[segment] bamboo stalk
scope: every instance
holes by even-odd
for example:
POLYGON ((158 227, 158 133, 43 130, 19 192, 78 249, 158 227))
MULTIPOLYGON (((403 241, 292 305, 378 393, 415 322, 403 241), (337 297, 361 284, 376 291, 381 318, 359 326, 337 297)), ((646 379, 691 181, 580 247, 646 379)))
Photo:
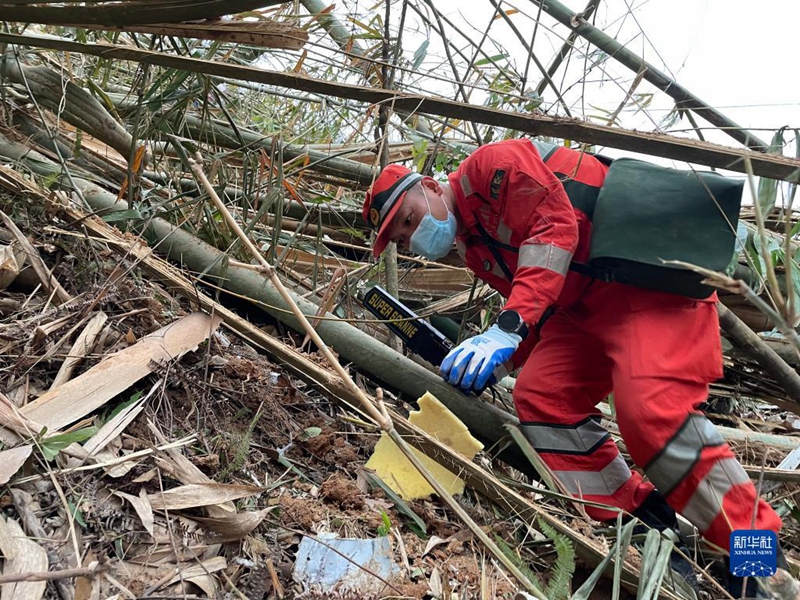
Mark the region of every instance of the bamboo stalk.
POLYGON ((644 79, 676 100, 679 109, 685 110, 690 109, 714 125, 720 128, 730 136, 750 148, 763 151, 767 149, 768 145, 717 110, 693 94, 686 88, 681 85, 601 30, 588 23, 582 15, 575 14, 567 7, 556 0, 528 0, 533 4, 567 27, 574 33, 582 37, 610 56, 636 73, 646 69, 644 79))
POLYGON ((221 63, 132 48, 101 44, 89 44, 34 36, 0 33, 0 43, 6 43, 102 56, 109 59, 138 61, 173 68, 219 76, 230 77, 371 103, 392 102, 395 112, 407 111, 417 114, 435 115, 499 126, 535 135, 545 135, 587 143, 606 146, 746 173, 743 158, 750 157, 754 174, 774 179, 800 183, 800 160, 769 154, 759 153, 657 133, 646 133, 598 125, 593 123, 534 114, 521 114, 468 104, 425 95, 400 93, 368 86, 352 85, 312 78, 295 73, 289 73, 221 63))
MULTIPOLYGON (((551 79, 555 73, 574 47, 574 41, 578 38, 578 34, 573 31, 569 35, 559 51, 554 58, 547 70, 547 74, 551 79)), ((599 4, 601 0, 589 0, 582 13, 578 13, 578 17, 585 21, 589 19, 599 4)), ((536 87, 535 91, 538 96, 541 96, 549 82, 546 78, 542 78, 536 87)))
POLYGON ((225 15, 243 12, 262 7, 280 4, 289 0, 207 0, 203 2, 186 2, 182 0, 174 0, 110 2, 91 2, 84 6, 80 5, 65 6, 60 3, 43 2, 34 6, 12 0, 0 3, 0 12, 3 16, 3 20, 54 25, 68 25, 95 24, 106 25, 124 23, 130 25, 136 25, 154 23, 168 23, 216 18, 225 15))
MULTIPOLYGON (((765 266, 768 286, 772 299, 776 306, 777 312, 782 315, 786 315, 786 307, 772 260, 771 253, 768 247, 768 243, 765 222, 766 215, 762 213, 758 195, 754 181, 754 175, 752 171, 752 165, 747 157, 744 162, 753 201, 757 229, 759 234, 759 251, 765 266)), ((787 268, 787 272, 791 270, 787 268)))
POLYGON ((760 366, 764 368, 795 401, 800 402, 800 376, 794 368, 787 364, 776 352, 729 309, 724 305, 718 302, 717 306, 721 327, 732 340, 749 352, 760 366))
POLYGON ((213 203, 228 225, 249 252, 261 265, 264 273, 269 279, 297 319, 349 391, 360 401, 362 407, 373 421, 394 441, 408 459, 442 499, 459 517, 496 558, 518 581, 526 590, 541 600, 547 600, 546 596, 522 572, 496 545, 422 463, 405 440, 395 428, 392 419, 379 397, 379 403, 377 408, 352 379, 342 366, 337 358, 315 330, 283 284, 274 268, 270 265, 234 219, 199 165, 199 156, 197 160, 189 160, 190 167, 208 194, 213 203))

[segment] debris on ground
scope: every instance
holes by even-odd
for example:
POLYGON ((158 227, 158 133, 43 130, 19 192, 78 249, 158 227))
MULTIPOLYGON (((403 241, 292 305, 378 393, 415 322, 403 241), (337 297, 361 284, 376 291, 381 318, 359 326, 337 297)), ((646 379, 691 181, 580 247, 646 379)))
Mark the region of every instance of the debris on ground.
POLYGON ((366 540, 339 538, 333 534, 322 534, 314 538, 304 536, 298 548, 293 573, 293 579, 308 591, 345 592, 356 592, 360 597, 382 595, 388 595, 394 591, 392 582, 401 571, 392 558, 394 553, 390 539, 386 536, 366 540))
MULTIPOLYGON (((426 432, 470 461, 484 446, 471 435, 467 427, 433 395, 428 392, 417 401, 420 410, 410 412, 408 421, 426 432)), ((382 480, 405 500, 425 498, 433 494, 434 490, 396 445, 386 434, 382 433, 373 454, 364 466, 374 471, 382 480)), ((415 451, 419 458, 442 485, 452 494, 459 494, 464 492, 464 480, 419 451, 415 451)))
MULTIPOLYGON (((547 488, 507 432, 514 421, 510 376, 483 397, 464 397, 445 386, 430 365, 402 351, 383 321, 369 317, 359 301, 368 285, 386 283, 395 269, 398 298, 457 337, 479 330, 499 307, 497 295, 459 266, 455 252, 438 263, 402 256, 393 267, 372 258, 358 200, 384 150, 391 161, 431 162, 439 170, 462 159, 468 139, 440 146, 418 121, 412 142, 383 139, 377 151, 371 126, 373 104, 354 115, 345 103, 304 99, 323 108, 311 116, 251 83, 234 89, 233 78, 65 51, 50 54, 17 50, 0 60, 0 480, 1 600, 167 598, 239 600, 342 598, 506 599, 531 597, 500 563, 506 560, 548 598, 633 598, 642 572, 652 597, 685 598, 680 589, 657 585, 668 580, 666 541, 655 565, 634 547, 609 571, 623 529, 592 522, 554 487, 547 488), (338 336, 332 347, 360 389, 383 404, 397 430, 457 503, 446 505, 387 435, 370 420, 269 285, 193 176, 191 155, 207 162, 209 177, 228 210, 293 293, 318 331, 338 336), (328 131, 315 145, 302 135, 317 129, 328 131), (488 551, 483 532, 499 547, 502 561, 488 551)), ((703 407, 785 524, 780 539, 795 574, 800 543, 800 424, 797 400, 751 352, 725 339, 725 372, 703 407)), ((276 3, 272 21, 260 15, 245 29, 202 20, 204 44, 182 46, 170 33, 115 31, 116 50, 148 53, 171 46, 193 65, 211 64, 205 53, 235 70, 264 59, 253 40, 296 49, 315 36, 317 46, 331 23, 311 16, 298 26, 297 3, 276 3)), ((798 231, 796 212, 772 214, 765 232, 746 214, 747 246, 734 268, 753 268, 757 240, 767 239, 781 275, 794 273, 798 291, 797 263, 786 259, 781 231, 798 231)), ((722 292, 720 297, 795 374, 800 359, 767 316, 722 292)), ((699 599, 719 598, 719 556, 708 553, 699 599)), ((354 59, 352 72, 380 88, 386 81, 354 59)), ((302 80, 313 58, 304 51, 294 59, 291 76, 302 80)), ((608 401, 605 424, 626 453, 608 401)), ((76 36, 111 43, 107 34, 81 28, 76 36)), ((445 119, 440 129, 462 133, 463 124, 445 119)), ((477 76, 483 79, 496 60, 486 56, 477 76)), ((346 49, 349 58, 368 56, 357 44, 346 49)), ((372 24, 364 26, 366 40, 382 37, 372 24)), ((774 581, 794 594, 790 581, 774 581)))

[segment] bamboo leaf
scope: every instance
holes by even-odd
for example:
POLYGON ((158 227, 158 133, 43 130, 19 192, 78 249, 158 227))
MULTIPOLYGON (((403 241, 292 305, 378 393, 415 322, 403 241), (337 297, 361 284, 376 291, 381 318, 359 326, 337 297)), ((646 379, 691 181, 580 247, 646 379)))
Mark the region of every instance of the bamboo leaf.
MULTIPOLYGON (((759 180, 757 194, 758 196, 757 201, 761 210, 762 215, 766 218, 775 206, 777 197, 778 184, 777 180, 761 177, 759 180)), ((770 143, 768 152, 774 154, 782 154, 782 150, 784 145, 784 135, 785 127, 781 127, 774 135, 770 143)))
POLYGON ((390 501, 394 503, 396 509, 402 514, 408 517, 412 521, 413 525, 409 524, 409 528, 417 535, 422 538, 427 535, 427 529, 424 522, 408 505, 402 498, 398 495, 375 474, 365 471, 366 478, 373 486, 377 486, 384 491, 390 501))
POLYGON ((43 439, 40 443, 41 450, 43 455, 46 460, 51 461, 64 449, 73 443, 80 443, 92 437, 97 431, 97 427, 93 426, 68 433, 51 436, 43 439))
POLYGON ((414 70, 418 69, 425 58, 427 54, 427 50, 430 43, 430 39, 426 39, 417 49, 414 53, 413 57, 412 68, 414 70))
POLYGON ((658 597, 662 582, 669 567, 670 556, 673 549, 673 542, 662 535, 660 531, 651 528, 647 534, 644 551, 642 556, 641 577, 642 582, 637 591, 637 600, 654 600, 658 597))
POLYGON ((508 54, 502 53, 496 55, 484 58, 475 62, 473 66, 477 67, 489 64, 494 64, 499 61, 508 58, 508 54))
POLYGON ((130 220, 142 220, 143 218, 138 209, 131 209, 129 210, 124 210, 111 213, 103 216, 103 220, 108 223, 112 223, 130 220))
POLYGON ((587 579, 581 587, 572 596, 572 600, 590 600, 593 596, 593 591, 597 583, 615 554, 617 547, 621 548, 621 560, 623 560, 628 548, 634 527, 637 522, 636 520, 632 520, 621 529, 621 534, 614 546, 587 579))

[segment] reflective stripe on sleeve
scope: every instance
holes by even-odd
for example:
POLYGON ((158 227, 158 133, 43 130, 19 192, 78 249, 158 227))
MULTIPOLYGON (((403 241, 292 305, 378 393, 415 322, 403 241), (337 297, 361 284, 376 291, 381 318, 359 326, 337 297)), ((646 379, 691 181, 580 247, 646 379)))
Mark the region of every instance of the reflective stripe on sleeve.
POLYGON ((499 221, 497 228, 497 238, 501 243, 505 244, 510 245, 511 241, 512 234, 512 230, 505 222, 499 221))
POLYGON ((701 481, 681 512, 681 514, 702 532, 708 530, 714 520, 723 510, 722 502, 725 495, 733 486, 751 482, 747 474, 735 457, 719 460, 701 481))
POLYGON ((541 141, 537 139, 532 139, 531 141, 536 148, 543 162, 546 162, 559 147, 557 145, 546 142, 541 141))
POLYGON ((663 494, 667 494, 675 488, 686 476, 700 457, 703 448, 720 445, 725 442, 714 426, 705 416, 697 414, 690 414, 679 430, 656 457, 644 468, 649 479, 660 489, 663 494))
POLYGON ((540 267, 557 273, 562 275, 566 275, 573 256, 571 252, 550 244, 523 244, 519 249, 518 268, 527 267, 540 267))
POLYGON ((589 419, 573 426, 567 426, 563 425, 557 426, 542 424, 520 424, 521 429, 527 438, 538 452, 585 455, 591 454, 610 437, 606 429, 595 419, 589 419))
POLYGON ((609 464, 600 471, 553 471, 553 473, 569 492, 576 496, 594 495, 609 496, 613 494, 631 478, 631 472, 622 456, 618 454, 609 464))
POLYGON ((457 251, 462 261, 465 261, 466 257, 466 246, 464 242, 458 239, 456 239, 455 246, 456 244, 457 251))

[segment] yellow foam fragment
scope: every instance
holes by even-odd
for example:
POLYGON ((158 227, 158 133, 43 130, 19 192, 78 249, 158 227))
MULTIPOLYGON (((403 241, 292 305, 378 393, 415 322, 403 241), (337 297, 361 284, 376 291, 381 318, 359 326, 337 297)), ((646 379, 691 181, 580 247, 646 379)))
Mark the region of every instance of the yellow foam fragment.
MULTIPOLYGON (((470 460, 483 448, 482 444, 472 436, 462 421, 429 392, 418 400, 419 410, 410 412, 409 420, 412 424, 426 432, 434 438, 470 460)), ((366 464, 367 468, 371 469, 404 500, 410 500, 427 497, 434 493, 434 489, 425 480, 398 447, 386 434, 382 433, 373 453, 366 464)), ((464 489, 464 481, 416 449, 412 449, 436 479, 452 494, 461 494, 464 489)))

